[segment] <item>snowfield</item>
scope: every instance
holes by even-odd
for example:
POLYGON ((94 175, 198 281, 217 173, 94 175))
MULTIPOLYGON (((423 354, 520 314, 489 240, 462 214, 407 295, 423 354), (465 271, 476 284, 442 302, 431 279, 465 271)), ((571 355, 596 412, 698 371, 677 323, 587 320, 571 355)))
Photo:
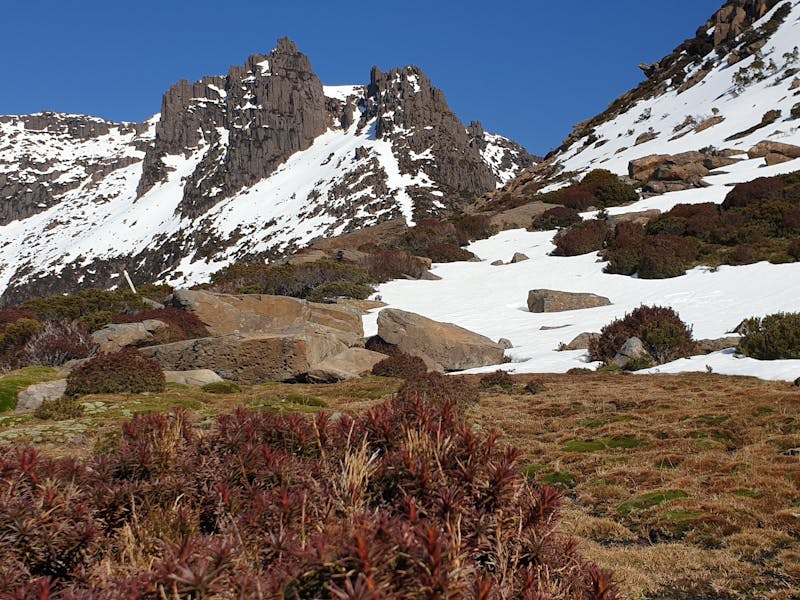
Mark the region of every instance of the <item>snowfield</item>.
MULTIPOLYGON (((585 351, 556 351, 560 343, 568 343, 581 332, 599 332, 604 325, 642 304, 673 307, 692 328, 695 339, 711 339, 727 336, 744 318, 778 312, 800 311, 800 263, 774 265, 764 262, 746 266, 698 267, 679 278, 652 280, 603 273, 605 262, 600 262, 596 253, 573 257, 550 256, 554 232, 530 232, 521 229, 506 231, 468 246, 482 261, 438 264, 431 270, 443 279, 436 281, 395 280, 379 286, 377 293, 387 305, 458 325, 498 340, 507 337, 515 346, 505 353, 512 362, 501 367, 514 373, 563 372, 576 367, 596 367, 585 351), (610 298, 612 306, 553 313, 529 313, 527 307, 528 290, 549 289, 572 292, 590 292, 610 298), (529 261, 492 267, 493 260, 509 261, 515 252, 527 254, 529 261)), ((681 202, 722 202, 732 181, 747 181, 761 174, 775 174, 800 170, 800 159, 767 169, 759 159, 744 161, 727 168, 728 173, 706 179, 712 187, 662 195, 608 211, 617 214, 655 208, 664 211, 681 202)), ((792 381, 800 376, 800 360, 762 361, 739 357, 730 350, 690 359, 682 359, 644 372, 671 373, 712 369, 715 373, 757 376, 761 378, 792 381)), ((377 310, 364 317, 365 335, 377 334, 377 310)), ((491 372, 499 367, 492 366, 467 372, 491 372)))

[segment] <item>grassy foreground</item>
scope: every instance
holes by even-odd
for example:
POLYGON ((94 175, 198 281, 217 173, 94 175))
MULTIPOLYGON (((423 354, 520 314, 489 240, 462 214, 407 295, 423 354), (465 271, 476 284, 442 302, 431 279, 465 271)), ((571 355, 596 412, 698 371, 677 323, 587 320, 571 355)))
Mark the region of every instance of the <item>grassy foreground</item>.
MULTIPOLYGON (((791 450, 800 447, 800 389, 784 383, 702 374, 671 376, 640 376, 613 374, 518 376, 513 389, 484 389, 478 404, 469 409, 469 417, 479 428, 500 430, 501 440, 522 449, 528 477, 563 488, 566 498, 562 531, 579 539, 582 555, 614 571, 625 595, 634 598, 798 598, 800 593, 800 460, 791 450), (537 395, 529 394, 521 385, 534 379, 541 383, 537 395)), ((216 415, 242 407, 284 412, 327 411, 356 414, 392 396, 401 381, 374 377, 350 383, 312 386, 274 384, 250 387, 234 394, 213 394, 173 384, 162 394, 90 396, 83 398, 84 416, 61 421, 37 419, 31 415, 0 414, 0 444, 31 444, 53 456, 83 456, 113 446, 121 422, 136 413, 185 408, 195 413, 201 425, 216 415)))

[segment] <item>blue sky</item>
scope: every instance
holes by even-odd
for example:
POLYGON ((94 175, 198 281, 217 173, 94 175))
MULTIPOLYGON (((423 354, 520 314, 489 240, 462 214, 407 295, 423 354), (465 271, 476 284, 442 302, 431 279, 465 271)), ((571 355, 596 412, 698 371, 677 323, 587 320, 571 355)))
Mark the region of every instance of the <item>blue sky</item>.
POLYGON ((540 155, 557 146, 576 123, 603 110, 613 99, 643 79, 636 64, 659 59, 688 37, 722 5, 722 0, 674 0, 667 4, 638 0, 542 2, 537 0, 360 2, 260 1, 155 0, 103 1, 5 0, 2 11, 3 31, 0 42, 4 68, 0 90, 0 114, 17 114, 48 110, 91 114, 114 120, 141 121, 159 110, 162 93, 178 79, 225 73, 231 64, 242 64, 249 54, 270 52, 277 38, 289 35, 310 58, 316 72, 325 84, 367 83, 372 64, 385 70, 408 64, 419 65, 444 92, 451 106, 463 121, 481 120, 486 129, 512 137, 540 155))

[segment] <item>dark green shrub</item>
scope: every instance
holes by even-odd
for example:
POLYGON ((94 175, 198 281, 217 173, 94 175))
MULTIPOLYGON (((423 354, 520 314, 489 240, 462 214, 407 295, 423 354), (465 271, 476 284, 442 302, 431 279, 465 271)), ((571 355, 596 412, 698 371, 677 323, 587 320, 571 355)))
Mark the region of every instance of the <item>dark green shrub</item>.
POLYGON ((373 366, 372 374, 379 376, 392 377, 403 379, 413 378, 427 373, 427 367, 425 363, 421 358, 400 353, 382 360, 373 366))
POLYGON ((666 307, 642 305, 624 316, 610 323, 602 328, 600 336, 590 341, 589 352, 592 360, 601 361, 607 364, 611 363, 618 351, 629 338, 636 337, 640 339, 649 353, 659 364, 690 355, 693 348, 691 328, 686 325, 672 308, 666 307))
POLYGON ((315 288, 308 294, 307 299, 313 302, 321 302, 340 297, 358 299, 364 299, 371 295, 375 290, 369 285, 355 283, 347 281, 337 281, 323 284, 315 288))
POLYGON ((596 198, 598 207, 606 207, 615 206, 638 200, 638 194, 634 187, 621 181, 616 175, 607 170, 601 169, 596 169, 589 172, 580 183, 580 187, 585 190, 596 198))
POLYGON ((556 247, 554 254, 558 256, 575 256, 602 250, 610 231, 605 220, 594 219, 582 222, 558 233, 554 238, 553 242, 556 247))
POLYGON ((632 275, 638 271, 639 266, 647 239, 644 226, 631 222, 623 222, 616 225, 614 236, 608 247, 603 253, 603 257, 609 261, 604 270, 608 273, 627 275, 632 275))
POLYGON ((165 384, 164 375, 158 362, 146 358, 133 349, 125 349, 115 353, 104 353, 88 361, 74 370, 68 375, 65 396, 78 396, 90 394, 159 392, 164 390, 165 384))
POLYGON ((109 310, 99 310, 80 317, 76 320, 85 328, 91 332, 97 331, 114 321, 114 313, 109 310))
POLYGON ((546 203, 559 204, 577 211, 584 211, 593 207, 597 204, 597 200, 594 195, 582 188, 577 186, 571 186, 536 198, 546 203))
POLYGON ((751 318, 743 321, 741 333, 742 338, 739 344, 739 351, 743 354, 761 360, 794 359, 800 359, 800 313, 777 313, 768 315, 762 318, 751 318))
POLYGON ((800 103, 796 103, 796 104, 792 106, 790 113, 791 117, 794 119, 800 119, 800 103))
POLYGON ((698 251, 697 243, 689 238, 660 234, 655 236, 648 236, 642 247, 642 253, 637 272, 639 277, 643 279, 659 279, 675 277, 685 274, 685 271, 697 257, 698 251))
POLYGON ((771 201, 788 201, 794 203, 800 202, 800 172, 794 172, 788 174, 758 178, 752 181, 738 184, 728 193, 721 206, 724 211, 734 208, 741 208, 751 205, 771 201))
POLYGON ((535 231, 544 231, 569 227, 581 222, 581 218, 578 212, 574 209, 563 206, 556 206, 546 211, 533 219, 531 229, 535 231))
POLYGON ((230 381, 223 381, 219 382, 214 382, 206 384, 201 387, 201 390, 208 393, 217 394, 229 394, 241 392, 241 387, 235 383, 230 381))
POLYGON ((397 346, 384 341, 383 339, 376 335, 377 336, 372 336, 365 341, 365 349, 390 356, 395 356, 401 353, 397 346))
POLYGON ((0 347, 3 351, 19 349, 33 337, 44 329, 44 325, 37 320, 23 318, 7 324, 3 327, 3 331, 0 335, 0 347))
POLYGON ((37 418, 45 420, 55 420, 57 421, 77 418, 83 415, 84 411, 83 405, 74 397, 63 397, 57 399, 49 400, 45 400, 39 407, 35 409, 33 414, 37 418))
POLYGON ((89 289, 70 295, 39 298, 28 301, 21 305, 22 309, 32 312, 40 319, 47 320, 76 320, 99 312, 128 313, 145 310, 149 308, 142 297, 122 289, 110 291, 94 289, 89 289))

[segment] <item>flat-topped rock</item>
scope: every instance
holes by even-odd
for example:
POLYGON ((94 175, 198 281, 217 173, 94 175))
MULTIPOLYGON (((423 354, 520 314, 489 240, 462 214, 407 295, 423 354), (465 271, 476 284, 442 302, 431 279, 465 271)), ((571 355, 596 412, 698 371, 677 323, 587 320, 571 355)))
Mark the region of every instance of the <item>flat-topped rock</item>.
POLYGON ((530 290, 527 301, 529 311, 533 313, 548 313, 591 308, 610 305, 611 301, 608 298, 591 293, 579 293, 545 289, 530 290))
POLYGON ((55 400, 62 397, 66 389, 67 383, 66 379, 62 379, 43 383, 34 384, 18 392, 17 399, 16 412, 30 412, 40 407, 44 401, 55 400))

